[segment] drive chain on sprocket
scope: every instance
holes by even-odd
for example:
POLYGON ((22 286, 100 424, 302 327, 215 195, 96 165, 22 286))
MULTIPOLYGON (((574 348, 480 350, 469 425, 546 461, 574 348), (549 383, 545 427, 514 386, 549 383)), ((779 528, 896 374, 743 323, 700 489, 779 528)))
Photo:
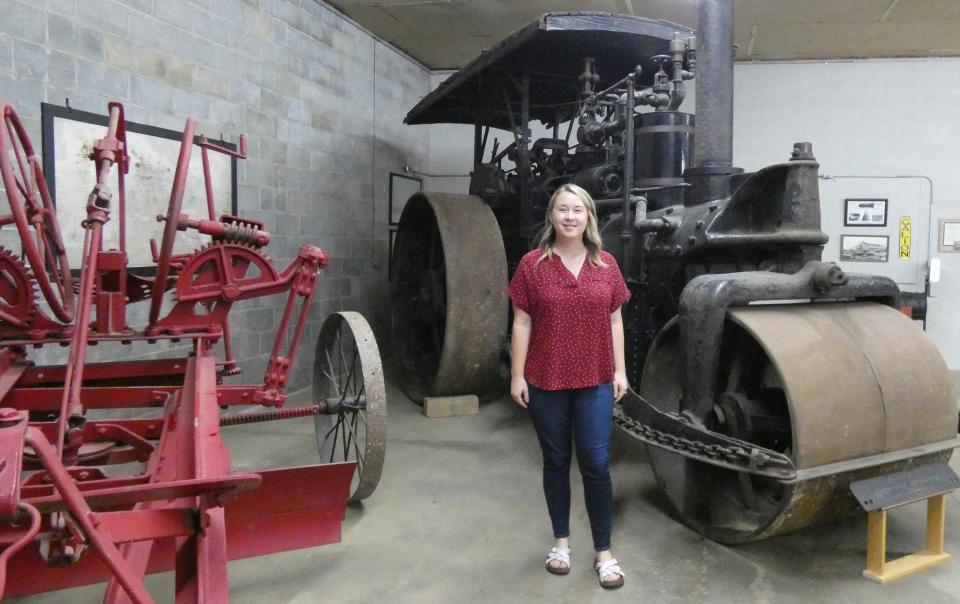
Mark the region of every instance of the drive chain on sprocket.
POLYGON ((661 414, 670 418, 666 421, 677 422, 687 428, 693 428, 707 436, 723 440, 725 444, 705 442, 673 434, 636 420, 627 416, 621 407, 617 406, 614 411, 613 421, 620 428, 632 436, 648 444, 706 463, 738 471, 769 476, 783 480, 790 480, 796 476, 796 470, 791 459, 784 454, 747 442, 691 425, 673 414, 661 414))

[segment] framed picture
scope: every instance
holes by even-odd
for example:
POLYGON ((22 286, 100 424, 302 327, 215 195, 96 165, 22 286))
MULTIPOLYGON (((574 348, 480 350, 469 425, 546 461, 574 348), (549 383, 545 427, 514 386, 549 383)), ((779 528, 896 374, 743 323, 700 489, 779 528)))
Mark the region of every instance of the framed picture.
POLYGON ((943 252, 960 252, 960 218, 956 219, 940 219, 939 226, 938 251, 943 252))
MULTIPOLYGON (((81 222, 86 219, 86 199, 95 184, 95 169, 88 157, 95 142, 106 134, 107 116, 44 103, 41 107, 43 162, 44 174, 50 190, 71 267, 80 268, 84 235, 81 222)), ((182 132, 126 121, 127 151, 130 159, 129 170, 125 178, 128 269, 139 274, 152 274, 154 267, 149 240, 161 241, 164 224, 156 221, 157 214, 166 214, 182 138, 182 132)), ((209 158, 216 214, 237 214, 237 158, 210 151, 209 158)), ((208 213, 200 148, 195 147, 192 152, 181 212, 195 219, 208 219, 208 213)), ((114 167, 110 184, 115 194, 111 209, 111 220, 104 225, 104 249, 118 248, 118 170, 114 167)), ((208 238, 193 230, 177 233, 174 254, 189 253, 208 242, 208 238)), ((217 141, 219 145, 234 150, 235 144, 217 141)))
POLYGON ((407 201, 414 193, 421 192, 423 184, 422 179, 401 174, 391 172, 389 183, 389 221, 390 225, 394 226, 398 224, 404 206, 407 201))
POLYGON ((844 226, 883 227, 887 225, 887 211, 888 199, 845 199, 845 203, 844 226))
POLYGON ((880 263, 888 261, 889 236, 841 235, 840 250, 840 260, 858 262, 876 262, 880 263))

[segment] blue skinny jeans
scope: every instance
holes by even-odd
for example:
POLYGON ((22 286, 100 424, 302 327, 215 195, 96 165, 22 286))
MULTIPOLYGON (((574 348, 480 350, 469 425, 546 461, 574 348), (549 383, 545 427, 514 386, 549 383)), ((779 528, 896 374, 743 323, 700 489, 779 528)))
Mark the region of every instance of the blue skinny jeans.
POLYGON ((612 518, 612 486, 609 470, 609 451, 611 442, 613 397, 612 384, 604 383, 593 387, 550 391, 529 386, 529 399, 528 408, 543 454, 543 487, 555 538, 569 537, 571 441, 575 442, 578 463, 583 482, 586 507, 590 522, 594 546, 597 551, 610 550, 612 518))

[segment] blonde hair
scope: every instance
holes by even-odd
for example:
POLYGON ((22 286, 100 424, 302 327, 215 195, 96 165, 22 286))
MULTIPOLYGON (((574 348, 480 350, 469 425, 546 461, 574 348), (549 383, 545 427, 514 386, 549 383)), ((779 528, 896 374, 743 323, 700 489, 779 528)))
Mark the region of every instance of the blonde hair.
POLYGON ((606 266, 601 257, 602 243, 599 233, 598 222, 595 203, 589 193, 578 185, 568 183, 561 186, 554 192, 549 201, 546 213, 545 224, 540 234, 538 246, 541 252, 538 262, 551 258, 553 253, 552 249, 556 239, 556 233, 550 220, 552 212, 560 195, 567 193, 573 194, 582 201, 587 211, 587 221, 586 228, 583 234, 583 242, 587 250, 587 261, 593 266, 606 266))

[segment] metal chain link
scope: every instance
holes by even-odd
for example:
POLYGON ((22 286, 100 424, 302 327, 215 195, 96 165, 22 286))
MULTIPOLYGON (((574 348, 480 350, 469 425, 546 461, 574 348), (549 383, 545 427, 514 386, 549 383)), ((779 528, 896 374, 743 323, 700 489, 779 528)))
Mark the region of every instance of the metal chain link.
MULTIPOLYGON (((768 475, 774 475, 779 478, 792 478, 796 473, 792 461, 783 454, 748 443, 723 445, 706 443, 662 431, 629 417, 618 407, 614 412, 613 420, 617 426, 632 436, 648 444, 709 463, 737 470, 768 475)), ((716 435, 728 441, 737 440, 725 435, 716 435)))

